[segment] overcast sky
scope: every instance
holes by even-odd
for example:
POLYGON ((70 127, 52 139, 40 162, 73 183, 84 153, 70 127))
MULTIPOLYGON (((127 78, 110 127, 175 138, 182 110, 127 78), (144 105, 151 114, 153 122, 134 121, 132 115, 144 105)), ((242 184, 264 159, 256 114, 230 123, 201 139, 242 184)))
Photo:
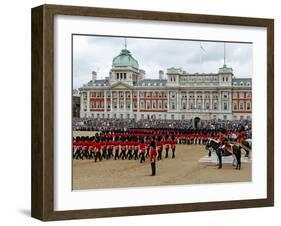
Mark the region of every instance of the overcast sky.
MULTIPOLYGON (((138 62, 140 68, 146 71, 146 78, 158 78, 158 71, 163 69, 165 73, 168 67, 180 67, 188 73, 217 73, 219 68, 223 65, 224 57, 224 44, 221 42, 211 42, 201 41, 201 49, 199 41, 175 40, 145 39, 143 38, 126 38, 127 48, 138 62)), ((125 38, 115 37, 93 36, 73 35, 73 84, 74 88, 78 88, 91 80, 91 72, 96 70, 98 79, 104 79, 109 73, 111 66, 113 57, 117 56, 124 47, 125 43, 125 38)), ((246 77, 252 77, 252 61, 253 57, 252 48, 252 44, 240 43, 226 43, 226 53, 225 57, 227 66, 232 67, 234 72, 235 77, 241 78, 246 77)))

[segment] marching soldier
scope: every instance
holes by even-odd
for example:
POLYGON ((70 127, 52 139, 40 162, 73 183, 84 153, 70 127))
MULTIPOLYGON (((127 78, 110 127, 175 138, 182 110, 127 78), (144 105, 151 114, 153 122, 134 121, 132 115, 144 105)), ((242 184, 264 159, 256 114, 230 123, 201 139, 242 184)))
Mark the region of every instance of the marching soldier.
POLYGON ((162 141, 158 141, 157 144, 157 149, 158 153, 157 160, 161 160, 162 159, 162 155, 163 145, 162 141))
POLYGON ((172 141, 171 145, 172 153, 172 158, 175 158, 176 142, 177 141, 172 141))
POLYGON ((148 142, 146 142, 146 158, 149 156, 150 152, 150 146, 148 142))
POLYGON ((94 151, 95 147, 95 143, 93 142, 91 142, 91 145, 89 147, 89 159, 91 159, 95 158, 95 149, 94 151))
POLYGON ((131 142, 129 142, 128 145, 128 150, 127 154, 128 160, 134 159, 133 158, 133 145, 132 147, 131 142))
POLYGON ((168 158, 169 149, 169 145, 168 141, 165 141, 165 149, 166 151, 165 158, 168 158))
POLYGON ((157 154, 156 149, 156 144, 154 139, 152 142, 151 140, 150 148, 151 148, 150 152, 150 156, 151 168, 152 172, 151 176, 155 176, 156 174, 156 158, 157 154))
POLYGON ((140 157, 138 156, 139 154, 139 146, 138 142, 134 142, 134 147, 133 145, 134 151, 134 155, 133 153, 134 159, 135 160, 136 160, 140 157))
POLYGON ((95 161, 96 163, 99 158, 99 161, 102 161, 101 150, 101 144, 100 143, 96 143, 95 148, 95 161))
POLYGON ((120 155, 119 157, 119 152, 120 146, 119 148, 120 143, 118 142, 116 142, 115 145, 115 153, 114 157, 115 161, 118 157, 119 160, 120 155))
POLYGON ((107 149, 106 151, 107 147, 105 142, 102 142, 101 144, 102 154, 102 158, 106 159, 107 157, 107 149))
POLYGON ((145 162, 145 150, 146 146, 143 142, 142 140, 142 143, 140 145, 140 163, 145 162))
POLYGON ((126 146, 125 142, 121 142, 120 144, 121 148, 121 151, 120 158, 123 160, 127 158, 126 151, 126 146))

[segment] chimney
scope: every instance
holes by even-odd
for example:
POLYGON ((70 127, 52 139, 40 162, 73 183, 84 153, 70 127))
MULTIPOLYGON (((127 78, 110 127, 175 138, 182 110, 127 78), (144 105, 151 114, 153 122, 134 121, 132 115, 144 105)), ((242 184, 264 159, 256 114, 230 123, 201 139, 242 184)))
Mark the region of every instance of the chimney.
POLYGON ((163 70, 159 70, 159 79, 164 79, 164 71, 163 70))
POLYGON ((97 74, 96 71, 92 71, 92 79, 93 83, 97 78, 97 74))

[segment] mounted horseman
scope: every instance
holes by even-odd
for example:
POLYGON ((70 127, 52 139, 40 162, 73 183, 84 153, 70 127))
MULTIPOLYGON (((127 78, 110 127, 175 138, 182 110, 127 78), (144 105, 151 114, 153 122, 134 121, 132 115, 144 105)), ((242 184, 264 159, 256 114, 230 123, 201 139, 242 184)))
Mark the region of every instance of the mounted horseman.
POLYGON ((239 169, 240 171, 241 165, 241 148, 239 145, 230 143, 225 135, 226 131, 222 129, 221 128, 218 139, 209 139, 206 144, 205 149, 208 150, 209 150, 209 157, 211 156, 212 152, 212 150, 214 150, 218 158, 218 169, 221 169, 222 167, 222 157, 224 156, 228 156, 232 155, 236 161, 236 169, 239 169))

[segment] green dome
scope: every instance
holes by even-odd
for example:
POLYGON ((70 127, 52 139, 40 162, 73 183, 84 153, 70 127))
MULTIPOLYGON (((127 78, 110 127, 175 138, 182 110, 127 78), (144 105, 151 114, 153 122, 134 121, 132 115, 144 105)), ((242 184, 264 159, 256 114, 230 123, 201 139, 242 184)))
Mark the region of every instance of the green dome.
POLYGON ((139 69, 139 66, 137 60, 134 59, 131 54, 129 50, 125 49, 122 49, 119 55, 113 58, 112 65, 113 66, 130 66, 136 69, 139 69))

